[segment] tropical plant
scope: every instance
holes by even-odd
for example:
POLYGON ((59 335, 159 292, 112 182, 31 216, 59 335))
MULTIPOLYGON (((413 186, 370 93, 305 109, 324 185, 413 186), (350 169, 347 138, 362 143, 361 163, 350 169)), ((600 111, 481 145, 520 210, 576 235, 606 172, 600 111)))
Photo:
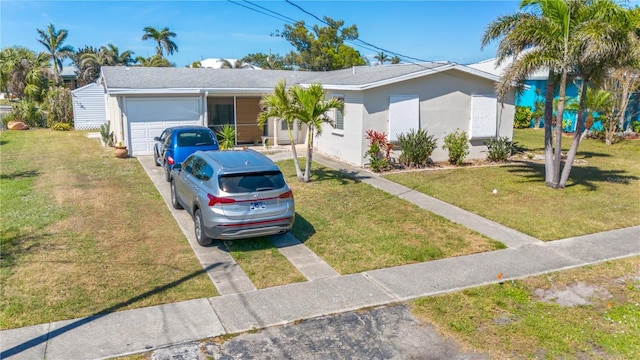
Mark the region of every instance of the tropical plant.
POLYGON ((613 143, 613 135, 618 127, 624 131, 624 125, 627 119, 638 115, 632 111, 629 111, 628 106, 630 102, 632 94, 637 93, 640 86, 640 69, 629 66, 626 66, 610 72, 603 84, 603 88, 611 94, 611 107, 607 112, 612 115, 606 119, 604 126, 606 134, 606 143, 609 144, 613 143))
POLYGON ((383 52, 380 52, 374 56, 374 60, 375 59, 378 61, 379 65, 384 65, 384 63, 390 61, 388 55, 383 52))
POLYGON ((39 35, 38 42, 44 46, 49 59, 52 63, 53 73, 56 81, 61 83, 62 79, 60 73, 63 67, 63 60, 70 58, 73 54, 73 48, 68 45, 63 45, 68 36, 68 31, 65 29, 56 30, 53 24, 49 23, 46 30, 36 29, 39 35))
POLYGON ((236 138, 236 130, 232 125, 228 124, 224 124, 222 128, 215 132, 219 139, 219 146, 221 150, 227 150, 231 149, 235 146, 236 138))
POLYGON ((293 68, 285 63, 285 59, 281 56, 277 54, 251 53, 241 59, 242 62, 258 67, 262 69, 281 70, 290 70, 293 68))
POLYGON ((483 144, 487 146, 488 160, 495 162, 503 162, 507 160, 512 154, 516 148, 516 144, 509 140, 509 138, 505 136, 506 137, 500 137, 488 139, 483 141, 483 144))
POLYGON ((173 64, 169 62, 166 58, 160 55, 154 55, 148 58, 140 57, 136 57, 136 62, 140 64, 141 66, 146 67, 171 67, 174 65, 173 64))
POLYGON ((466 156, 469 154, 469 147, 468 136, 466 132, 455 129, 457 130, 446 135, 444 139, 444 145, 441 147, 445 150, 448 150, 448 155, 449 163, 456 165, 462 165, 466 156))
POLYGON ((168 27, 165 27, 161 30, 159 30, 150 26, 148 26, 143 29, 144 33, 141 40, 152 40, 157 43, 156 50, 156 55, 157 55, 163 58, 165 51, 167 55, 172 55, 173 53, 178 51, 178 47, 175 43, 171 38, 177 37, 174 32, 170 31, 168 27))
POLYGON ((19 99, 26 98, 40 101, 42 98, 48 86, 48 78, 53 77, 48 58, 46 53, 36 53, 24 47, 11 47, 0 50, 0 87, 8 93, 13 95, 19 99))
POLYGON ((113 133, 110 129, 110 122, 106 122, 100 126, 100 133, 103 143, 107 146, 113 146, 113 133))
POLYGON ((389 142, 385 133, 367 129, 365 137, 369 142, 369 148, 364 157, 369 157, 369 165, 373 171, 378 172, 388 169, 390 166, 390 153, 393 148, 393 144, 389 142))
POLYGON ((252 68, 251 64, 243 62, 242 60, 236 60, 232 61, 228 59, 221 59, 222 64, 220 68, 223 69, 248 69, 252 68))
POLYGON ((14 104, 11 112, 14 120, 23 122, 30 127, 44 127, 45 123, 44 118, 44 112, 42 108, 36 101, 28 99, 23 99, 14 104))
POLYGON ((324 90, 321 84, 315 83, 306 88, 299 86, 295 86, 290 89, 292 100, 291 116, 307 126, 307 151, 306 164, 303 181, 309 183, 312 163, 313 143, 314 137, 322 132, 322 125, 326 123, 333 126, 332 120, 327 114, 328 110, 336 109, 342 111, 344 106, 342 100, 335 98, 325 99, 326 95, 324 90))
POLYGON ((530 108, 526 106, 516 106, 516 110, 514 118, 514 123, 513 125, 515 129, 521 129, 530 127, 532 117, 532 113, 530 108))
POLYGON ((69 89, 62 87, 53 87, 47 94, 47 99, 45 103, 45 106, 47 110, 47 124, 51 129, 57 124, 68 124, 70 127, 73 122, 73 111, 71 91, 69 89))
POLYGON ((292 112, 293 100, 290 93, 286 89, 286 83, 284 80, 280 80, 276 85, 273 93, 263 96, 260 102, 260 106, 264 109, 258 116, 258 124, 262 129, 270 118, 275 118, 286 123, 289 137, 297 178, 302 181, 303 179, 303 174, 300 167, 295 142, 292 131, 295 122, 295 118, 292 112))
POLYGON ((399 64, 401 62, 401 58, 397 56, 395 56, 391 58, 390 61, 391 64, 399 64))
POLYGON ((417 166, 419 167, 425 165, 431 156, 437 145, 437 140, 433 135, 429 135, 427 130, 423 129, 413 130, 415 129, 410 129, 409 133, 406 134, 402 133, 398 135, 397 143, 401 151, 399 158, 400 163, 407 166, 417 166))
POLYGON ((554 188, 564 188, 577 150, 582 129, 581 114, 578 114, 578 130, 574 135, 574 139, 561 175, 561 156, 562 128, 556 125, 555 146, 552 131, 553 103, 554 91, 559 80, 558 103, 555 122, 561 123, 565 106, 566 84, 570 78, 580 75, 584 92, 588 83, 599 78, 608 69, 614 67, 624 58, 623 54, 629 50, 630 22, 625 20, 626 15, 622 8, 611 0, 598 0, 594 1, 580 0, 571 1, 561 0, 523 0, 520 6, 522 10, 515 14, 502 16, 489 24, 482 40, 482 47, 495 40, 500 39, 497 53, 498 65, 508 59, 513 60, 506 68, 497 87, 498 97, 502 100, 514 85, 520 89, 527 77, 536 71, 544 69, 548 71, 544 116, 545 128, 545 181, 547 186, 554 188))

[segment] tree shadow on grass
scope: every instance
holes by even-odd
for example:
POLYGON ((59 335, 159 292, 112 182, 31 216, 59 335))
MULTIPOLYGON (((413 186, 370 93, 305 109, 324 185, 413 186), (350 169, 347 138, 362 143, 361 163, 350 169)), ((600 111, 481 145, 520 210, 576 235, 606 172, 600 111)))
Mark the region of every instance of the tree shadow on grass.
POLYGON ((10 179, 27 178, 39 176, 40 174, 39 170, 26 170, 22 171, 18 171, 8 174, 0 174, 0 179, 10 179))
POLYGON ((360 183, 364 179, 369 177, 365 175, 361 175, 358 171, 349 171, 345 169, 341 169, 335 170, 324 167, 320 167, 311 171, 312 175, 311 180, 314 181, 323 181, 334 180, 338 181, 342 185, 346 185, 352 183, 360 183))
POLYGON ((79 319, 59 328, 24 342, 8 349, 4 349, 0 354, 0 359, 4 359, 22 352, 46 342, 56 337, 99 319, 109 314, 131 305, 153 295, 166 291, 198 276, 220 265, 219 262, 208 266, 200 270, 191 273, 181 278, 143 293, 128 300, 117 304, 97 312, 87 317, 79 319))
MULTIPOLYGON (((637 175, 629 175, 627 171, 623 170, 605 170, 592 166, 573 165, 566 187, 583 186, 589 191, 594 191, 598 190, 598 183, 615 183, 625 185, 630 185, 632 181, 640 179, 637 175)), ((544 164, 528 162, 523 162, 506 166, 507 171, 513 174, 521 177, 527 179, 527 182, 545 182, 545 168, 544 164)))

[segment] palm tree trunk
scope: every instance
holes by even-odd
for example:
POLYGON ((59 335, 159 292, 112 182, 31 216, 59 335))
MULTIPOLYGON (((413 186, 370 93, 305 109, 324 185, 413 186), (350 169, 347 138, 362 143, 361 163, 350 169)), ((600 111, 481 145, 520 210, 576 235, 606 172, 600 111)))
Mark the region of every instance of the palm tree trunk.
POLYGON ((560 179, 562 142, 562 133, 563 135, 562 123, 564 111, 566 91, 567 73, 566 67, 562 72, 559 90, 558 106, 557 110, 556 123, 554 155, 554 163, 552 184, 551 188, 559 188, 560 179))
POLYGON ((587 92, 587 85, 588 79, 584 78, 581 83, 581 90, 579 107, 576 122, 576 126, 572 143, 569 152, 568 151, 567 156, 558 187, 561 188, 565 188, 577 151, 579 145, 581 140, 584 122, 584 116, 587 92))
POLYGON ((291 128, 291 123, 290 125, 287 121, 287 127, 291 145, 294 164, 298 180, 302 181, 303 179, 303 175, 300 166, 296 148, 295 140, 294 140, 291 128))
POLYGON ((553 102, 555 86, 555 74, 551 69, 549 72, 546 88, 544 115, 544 122, 545 136, 544 140, 545 156, 545 183, 547 187, 552 187, 554 169, 553 154, 553 140, 552 130, 553 112, 553 102))
POLYGON ((307 155, 305 171, 304 178, 304 182, 310 182, 310 172, 312 160, 313 144, 313 129, 310 125, 309 128, 308 132, 307 151, 307 155))

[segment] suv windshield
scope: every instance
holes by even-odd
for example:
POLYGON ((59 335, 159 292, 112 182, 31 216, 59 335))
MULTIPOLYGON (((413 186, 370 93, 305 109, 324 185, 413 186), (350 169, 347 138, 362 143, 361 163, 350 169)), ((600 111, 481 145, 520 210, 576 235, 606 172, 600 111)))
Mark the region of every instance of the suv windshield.
POLYGON ((182 132, 178 134, 177 145, 181 147, 209 145, 213 145, 215 142, 210 132, 205 130, 194 130, 192 131, 188 131, 182 132))
POLYGON ((269 172, 249 173, 222 175, 219 179, 219 185, 222 190, 229 193, 238 193, 264 191, 283 188, 285 185, 284 177, 280 171, 267 171, 269 172))

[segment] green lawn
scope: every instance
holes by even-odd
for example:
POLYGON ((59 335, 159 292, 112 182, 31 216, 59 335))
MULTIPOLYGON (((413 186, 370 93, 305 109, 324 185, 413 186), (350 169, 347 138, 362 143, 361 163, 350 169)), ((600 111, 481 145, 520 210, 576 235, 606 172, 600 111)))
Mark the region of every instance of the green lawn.
POLYGON ((640 359, 640 256, 600 264, 521 280, 464 290, 459 292, 417 300, 413 302, 413 312, 419 318, 436 326, 438 331, 454 338, 468 348, 486 353, 494 359, 640 359), (566 293, 572 289, 581 289, 586 304, 570 306, 547 300, 562 292, 566 293))
MULTIPOLYGON (((386 178, 543 240, 553 240, 626 227, 640 225, 640 140, 630 140, 610 146, 596 140, 586 139, 579 146, 577 158, 579 164, 574 165, 567 188, 560 190, 547 188, 544 183, 544 164, 540 162, 512 162, 504 165, 475 168, 466 167, 443 170, 433 170, 388 174, 386 178), (493 189, 497 189, 497 194, 493 194, 493 189)), ((535 129, 515 130, 514 140, 530 154, 543 154, 543 131, 535 129)), ((564 152, 568 149, 572 138, 566 137, 563 141, 564 152)))
POLYGON ((110 312, 217 295, 216 290, 202 268, 164 202, 136 159, 115 159, 112 149, 104 150, 97 140, 86 138, 86 132, 56 132, 48 130, 3 131, 0 137, 1 164, 0 183, 0 239, 1 253, 0 276, 0 328, 4 329, 87 316, 102 312, 110 312))

